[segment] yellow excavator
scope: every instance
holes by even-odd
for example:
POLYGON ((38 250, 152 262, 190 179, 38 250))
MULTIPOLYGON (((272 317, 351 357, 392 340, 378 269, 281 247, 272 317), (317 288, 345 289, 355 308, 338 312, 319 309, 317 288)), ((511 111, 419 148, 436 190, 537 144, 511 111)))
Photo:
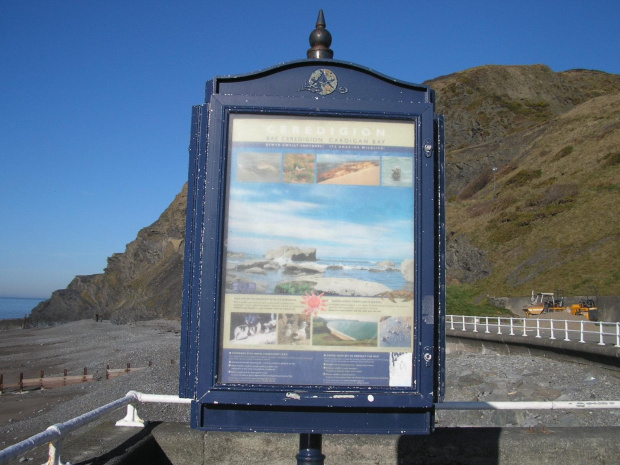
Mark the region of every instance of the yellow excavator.
POLYGON ((531 303, 532 304, 522 309, 526 314, 527 318, 533 315, 539 315, 545 313, 560 311, 564 311, 568 308, 563 305, 564 300, 563 291, 557 289, 555 293, 550 293, 540 292, 535 294, 532 290, 531 303))
POLYGON ((588 293, 585 300, 582 301, 578 304, 573 304, 570 310, 572 315, 582 315, 588 318, 589 321, 598 321, 598 296, 597 291, 595 287, 592 286, 588 288, 588 293), (593 294, 591 299, 590 294, 593 294))

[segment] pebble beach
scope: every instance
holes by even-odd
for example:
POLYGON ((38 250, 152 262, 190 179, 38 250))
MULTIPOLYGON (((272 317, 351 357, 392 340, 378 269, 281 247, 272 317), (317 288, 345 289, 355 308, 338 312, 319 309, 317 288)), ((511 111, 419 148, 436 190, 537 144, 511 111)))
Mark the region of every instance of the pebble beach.
MULTIPOLYGON (((122 397, 131 390, 155 394, 178 394, 180 322, 165 320, 146 321, 127 325, 115 325, 108 321, 99 322, 83 320, 62 325, 44 328, 18 329, 0 332, 0 374, 4 374, 4 382, 9 383, 23 373, 25 378, 38 377, 43 370, 46 377, 61 376, 66 368, 69 375, 82 373, 85 366, 94 381, 50 389, 30 389, 22 393, 7 389, 0 397, 0 450, 44 430, 51 425, 68 420, 122 397), (134 368, 142 368, 106 381, 106 366, 123 369, 128 363, 134 368)), ((586 364, 559 361, 543 357, 471 353, 452 351, 446 356, 446 401, 587 401, 620 400, 620 372, 586 364)), ((620 426, 620 410, 564 410, 539 411, 440 411, 437 417, 437 427, 472 426, 550 428, 568 426, 588 427, 620 426)), ((145 404, 139 406, 140 417, 150 421, 189 422, 189 409, 187 405, 145 404)), ((108 414, 113 421, 124 417, 124 410, 108 414)))
MULTIPOLYGON (((94 381, 50 389, 30 389, 20 394, 17 390, 6 390, 0 397, 0 449, 39 433, 55 423, 64 422, 124 396, 131 390, 148 393, 178 395, 180 325, 179 321, 156 320, 124 325, 115 325, 108 321, 84 320, 45 328, 20 329, 0 332, 0 374, 4 375, 4 383, 16 382, 21 372, 27 378, 37 378, 42 370, 46 377, 62 376, 65 368, 68 375, 81 375, 85 366, 94 381), (141 368, 106 381, 106 367, 113 369, 126 368, 128 362, 132 368, 141 368)), ((145 404, 139 409, 143 418, 154 421, 189 421, 189 408, 183 405, 145 404)), ((108 415, 113 421, 123 418, 125 411, 119 410, 108 415)))

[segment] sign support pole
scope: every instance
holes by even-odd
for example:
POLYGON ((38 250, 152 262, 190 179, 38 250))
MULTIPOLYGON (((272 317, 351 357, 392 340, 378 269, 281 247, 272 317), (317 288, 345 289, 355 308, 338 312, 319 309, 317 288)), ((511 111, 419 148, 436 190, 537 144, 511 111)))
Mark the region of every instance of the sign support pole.
POLYGON ((296 457, 297 459, 297 465, 324 465, 325 455, 322 454, 322 434, 300 434, 300 450, 296 457))

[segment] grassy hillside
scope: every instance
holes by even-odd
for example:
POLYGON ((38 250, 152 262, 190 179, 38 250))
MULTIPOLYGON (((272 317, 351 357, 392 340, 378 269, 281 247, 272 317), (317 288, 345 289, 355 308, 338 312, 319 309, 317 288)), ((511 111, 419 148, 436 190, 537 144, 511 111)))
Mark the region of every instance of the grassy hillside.
POLYGON ((548 67, 482 67, 429 82, 439 93, 440 108, 452 122, 447 124, 447 225, 449 237, 465 237, 484 254, 490 266, 488 276, 473 283, 479 292, 494 295, 528 295, 532 289, 540 291, 564 290, 567 295, 583 293, 589 285, 595 285, 600 294, 620 294, 620 76, 597 72, 576 70, 564 73, 553 73, 548 67))

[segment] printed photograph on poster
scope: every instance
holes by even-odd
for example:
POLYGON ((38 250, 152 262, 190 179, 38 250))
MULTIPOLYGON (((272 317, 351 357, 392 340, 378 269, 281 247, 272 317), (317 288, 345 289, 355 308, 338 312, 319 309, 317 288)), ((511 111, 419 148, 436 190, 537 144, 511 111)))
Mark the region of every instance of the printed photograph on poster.
POLYGON ((312 342, 313 346, 329 346, 336 347, 341 346, 356 347, 360 346, 373 347, 377 347, 378 325, 378 320, 376 316, 359 316, 345 315, 323 314, 313 318, 312 327, 312 342))
POLYGON ((309 315, 301 314, 280 314, 278 318, 278 336, 277 341, 279 345, 285 346, 289 345, 291 346, 310 345, 311 341, 311 318, 309 315))
POLYGON ((238 153, 237 170, 237 178, 239 182, 263 182, 267 183, 280 182, 282 169, 282 157, 280 153, 244 152, 238 153))
POLYGON ((232 312, 230 316, 231 324, 230 341, 236 344, 246 344, 265 345, 276 344, 277 341, 276 334, 277 323, 275 318, 275 314, 232 312))
POLYGON ((392 316, 383 316, 380 321, 379 328, 379 338, 381 347, 400 347, 409 348, 412 344, 412 337, 413 317, 392 316))
POLYGON ((376 156, 329 154, 319 154, 317 164, 317 173, 318 183, 323 184, 332 184, 368 186, 376 186, 380 185, 380 158, 376 156))
POLYGON ((401 187, 413 187, 413 161, 411 158, 399 157, 382 157, 382 186, 401 187))
POLYGON ((315 154, 297 153, 284 153, 284 182, 291 183, 315 183, 315 178, 316 158, 315 154))

